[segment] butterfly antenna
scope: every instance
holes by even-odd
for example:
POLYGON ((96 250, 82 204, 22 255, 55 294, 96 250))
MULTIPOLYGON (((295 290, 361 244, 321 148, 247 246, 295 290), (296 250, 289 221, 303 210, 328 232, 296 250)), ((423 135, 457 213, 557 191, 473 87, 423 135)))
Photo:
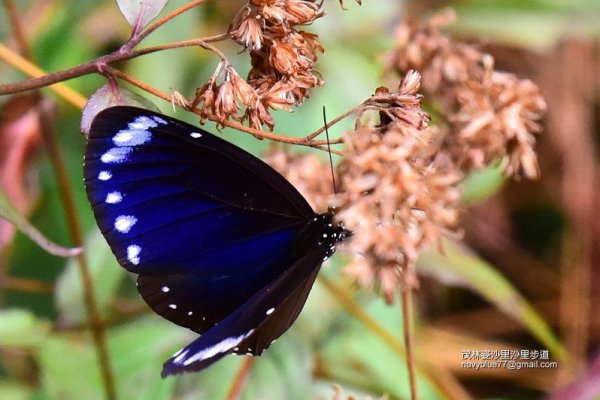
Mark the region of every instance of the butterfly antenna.
POLYGON ((322 110, 325 129, 327 142, 328 151, 330 163, 331 173, 333 186, 334 194, 338 194, 337 189, 334 173, 333 163, 331 149, 330 144, 330 140, 328 131, 328 127, 326 115, 326 109, 324 105, 322 109, 322 110))

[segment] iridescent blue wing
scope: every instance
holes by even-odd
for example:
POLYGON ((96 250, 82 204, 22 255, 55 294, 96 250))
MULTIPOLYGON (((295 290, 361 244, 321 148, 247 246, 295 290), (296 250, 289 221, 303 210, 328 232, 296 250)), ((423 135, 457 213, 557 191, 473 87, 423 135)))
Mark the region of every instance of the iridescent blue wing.
POLYGON ((99 113, 92 124, 85 156, 84 175, 87 193, 99 227, 121 265, 126 269, 139 275, 139 289, 146 302, 158 313, 171 321, 202 333, 226 317, 260 289, 276 279, 286 268, 297 260, 293 248, 296 236, 315 214, 305 200, 287 180, 254 156, 199 128, 151 111, 130 107, 113 107, 99 113))
POLYGON ((206 368, 229 353, 259 355, 295 321, 303 306, 321 265, 325 251, 318 248, 306 248, 306 254, 291 265, 274 280, 233 311, 222 321, 193 342, 176 353, 164 364, 162 375, 163 377, 184 372, 198 371, 206 368))

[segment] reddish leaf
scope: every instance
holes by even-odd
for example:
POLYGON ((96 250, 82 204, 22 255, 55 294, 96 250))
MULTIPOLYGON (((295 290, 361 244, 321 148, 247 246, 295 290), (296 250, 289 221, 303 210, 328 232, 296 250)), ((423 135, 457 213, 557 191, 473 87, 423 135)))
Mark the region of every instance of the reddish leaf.
POLYGON ((547 400, 597 400, 600 396, 600 354, 596 354, 596 357, 590 365, 588 370, 583 373, 577 380, 566 387, 554 393, 547 397, 547 400))
MULTIPOLYGON (((26 215, 30 212, 34 204, 37 193, 37 175, 32 163, 40 149, 41 137, 36 97, 31 95, 14 96, 5 103, 0 113, 0 187, 10 201, 21 214, 26 215)), ((6 221, 0 219, 0 252, 12 240, 15 230, 14 226, 6 221)))

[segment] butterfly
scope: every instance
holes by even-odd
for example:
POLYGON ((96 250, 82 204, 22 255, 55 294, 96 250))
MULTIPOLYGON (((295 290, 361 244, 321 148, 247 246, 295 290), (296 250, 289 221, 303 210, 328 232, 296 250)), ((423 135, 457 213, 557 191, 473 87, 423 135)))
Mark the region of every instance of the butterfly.
POLYGON ((282 176, 268 165, 251 154, 204 130, 168 116, 136 107, 116 106, 97 113, 92 123, 85 152, 84 178, 87 195, 99 228, 121 266, 136 275, 138 292, 153 311, 170 321, 200 334, 199 338, 177 352, 163 365, 162 376, 202 370, 230 353, 259 355, 292 325, 302 309, 322 263, 335 252, 335 246, 353 234, 340 223, 333 222, 333 213, 317 214, 298 191, 282 176))

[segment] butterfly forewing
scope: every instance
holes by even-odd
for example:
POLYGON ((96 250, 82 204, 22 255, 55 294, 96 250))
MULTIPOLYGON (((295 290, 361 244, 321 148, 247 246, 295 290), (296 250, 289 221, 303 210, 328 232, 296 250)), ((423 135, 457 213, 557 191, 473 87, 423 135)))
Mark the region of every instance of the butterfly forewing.
POLYGON ((140 280, 140 292, 151 307, 161 315, 176 323, 201 332, 220 319, 249 296, 276 276, 282 263, 288 263, 293 238, 312 211, 301 196, 280 176, 248 153, 200 129, 149 111, 128 107, 116 107, 101 112, 93 122, 85 157, 85 177, 87 192, 99 226, 120 263, 127 269, 149 278, 140 280))

